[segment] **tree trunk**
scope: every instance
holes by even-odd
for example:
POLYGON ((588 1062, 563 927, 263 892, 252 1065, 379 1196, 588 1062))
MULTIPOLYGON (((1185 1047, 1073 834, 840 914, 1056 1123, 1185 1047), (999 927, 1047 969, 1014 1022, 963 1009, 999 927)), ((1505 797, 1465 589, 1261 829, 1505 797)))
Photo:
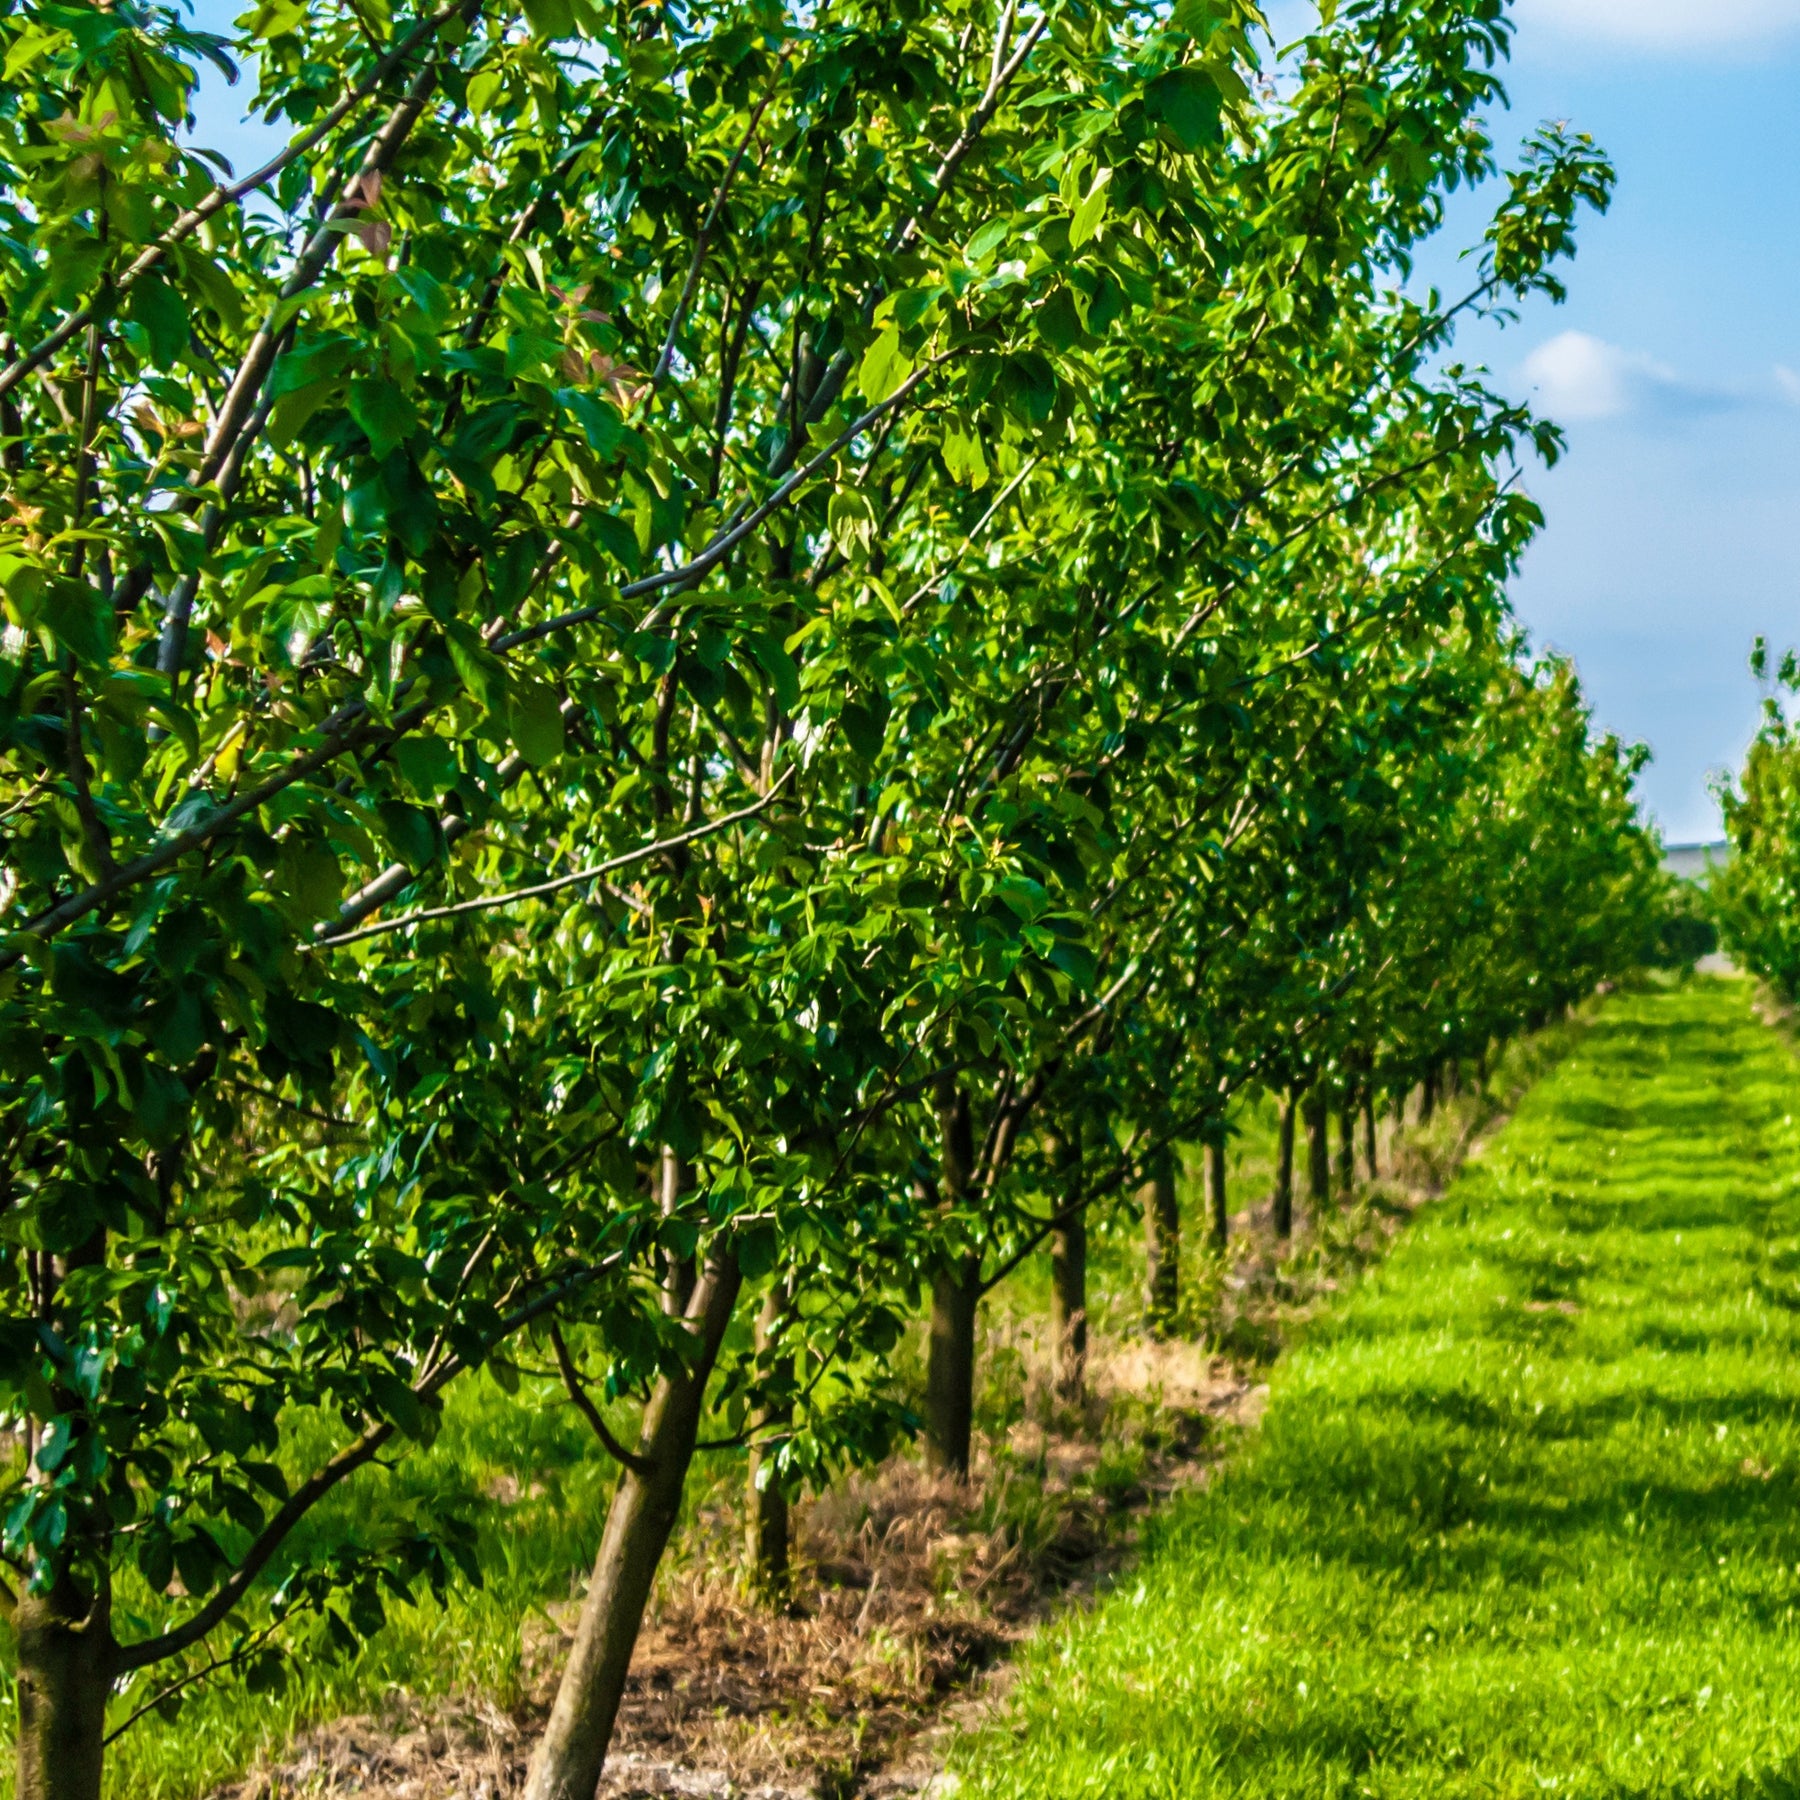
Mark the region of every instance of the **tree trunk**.
POLYGON ((1227 1148, 1224 1137, 1220 1137, 1206 1145, 1206 1177, 1212 1238, 1216 1246, 1223 1248, 1227 1242, 1229 1223, 1228 1196, 1227 1148))
POLYGON ((696 1339, 697 1358, 685 1370, 658 1378, 644 1416, 639 1448, 648 1470, 623 1469, 612 1501, 571 1650, 543 1738, 532 1760, 523 1800, 592 1800, 602 1771, 638 1632, 660 1559, 676 1520, 702 1414, 706 1389, 742 1282, 734 1255, 711 1258, 695 1288, 685 1318, 696 1339))
POLYGON ((1087 1317, 1087 1217, 1082 1201, 1082 1178, 1079 1141, 1063 1140, 1050 1145, 1052 1165, 1058 1174, 1054 1204, 1066 1215, 1052 1233, 1050 1244, 1052 1286, 1051 1305, 1053 1392, 1058 1404, 1079 1409, 1085 1402, 1085 1370, 1088 1342, 1087 1317))
POLYGON ((1352 1099, 1347 1093, 1341 1101, 1338 1111, 1338 1149, 1336 1161, 1337 1186, 1341 1194, 1348 1197, 1353 1190, 1355 1182, 1355 1127, 1356 1109, 1352 1099))
MULTIPOLYGON (((970 1466, 975 1366, 975 1325, 981 1296, 978 1258, 964 1257, 939 1270, 934 1281, 928 1352, 925 1416, 927 1461, 934 1467, 963 1477, 970 1466)), ((951 1076, 941 1081, 937 1097, 941 1138, 940 1192, 945 1205, 954 1206, 966 1197, 973 1167, 972 1130, 967 1096, 951 1076)))
POLYGON ((1423 1078, 1420 1091, 1419 1123, 1422 1127, 1430 1123, 1436 1110, 1437 1098, 1437 1067, 1435 1062, 1427 1065, 1423 1078))
POLYGON ((1373 1091, 1365 1087, 1361 1099, 1366 1176, 1369 1181, 1373 1182, 1379 1179, 1379 1169, 1376 1108, 1373 1091))
POLYGON ((1308 1149, 1309 1200, 1315 1208, 1330 1205, 1330 1182, 1328 1132, 1328 1102, 1322 1088, 1315 1088, 1306 1098, 1304 1109, 1308 1149))
POLYGON ((1293 1092, 1284 1092, 1280 1103, 1278 1137, 1278 1151, 1273 1208, 1273 1225, 1277 1236, 1282 1239, 1291 1238, 1293 1219, 1293 1188, 1295 1133, 1297 1102, 1293 1092))
MULTIPOLYGON (((761 1444, 753 1441, 749 1456, 747 1500, 749 1513, 748 1550, 752 1586, 759 1595, 776 1606, 784 1606, 790 1596, 789 1501, 761 1444)), ((766 1355, 785 1311, 788 1296, 779 1282, 767 1294, 757 1322, 756 1347, 760 1357, 766 1355)), ((760 1409, 752 1428, 763 1437, 789 1423, 792 1410, 782 1405, 760 1409)))
POLYGON ((47 1595, 22 1597, 12 1618, 17 1644, 17 1800, 101 1800, 106 1708, 115 1671, 116 1646, 111 1632, 110 1607, 104 1595, 90 1609, 67 1576, 47 1595))
MULTIPOLYGON (((669 1316, 678 1318, 685 1315, 698 1273, 691 1259, 678 1260, 662 1257, 659 1251, 664 1310, 669 1316)), ((665 1218, 672 1217, 677 1211, 681 1197, 690 1184, 688 1171, 682 1160, 672 1148, 665 1146, 661 1150, 655 1177, 659 1208, 665 1218)))
POLYGON ((980 1297, 977 1263, 971 1257, 939 1272, 934 1281, 928 1354, 925 1414, 927 1462, 933 1467, 962 1477, 968 1473, 971 1455, 976 1321, 980 1297))
POLYGON ((1159 1152, 1149 1180, 1140 1191, 1144 1222, 1146 1263, 1146 1308, 1153 1331, 1160 1336, 1171 1330, 1179 1301, 1180 1220, 1173 1154, 1167 1147, 1159 1152))

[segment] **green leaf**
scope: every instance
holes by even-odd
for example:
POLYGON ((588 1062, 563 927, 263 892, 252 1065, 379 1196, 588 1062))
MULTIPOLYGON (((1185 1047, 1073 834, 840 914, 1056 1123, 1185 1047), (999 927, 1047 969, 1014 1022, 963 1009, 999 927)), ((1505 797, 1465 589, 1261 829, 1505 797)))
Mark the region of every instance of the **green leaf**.
POLYGON ((340 384, 335 379, 324 379, 304 388, 284 394, 277 401, 271 413, 267 434, 270 444, 278 450, 286 448, 299 434, 314 415, 338 393, 340 384))
POLYGON ((1092 992, 1097 984, 1099 967, 1093 955, 1085 946, 1060 940, 1049 953, 1051 963, 1068 975, 1082 992, 1092 992))
POLYGON ((791 715, 798 710, 801 700, 798 666, 775 634, 767 632, 745 633, 743 640, 770 683, 778 704, 785 714, 791 715))
POLYGON ((557 389, 556 400, 574 415, 591 447, 604 458, 611 459, 621 448, 628 434, 620 416, 614 408, 595 397, 573 388, 557 389))
POLYGON ((1211 77, 1198 68, 1181 67, 1156 78, 1145 90, 1145 106, 1151 118, 1159 122, 1178 147, 1191 152, 1221 140, 1221 92, 1211 77))
POLYGON ((132 320, 144 328, 149 340, 152 360, 164 369, 173 365, 189 343, 189 328, 186 308, 178 290, 153 271, 134 285, 128 297, 128 312, 132 320))
POLYGON ((901 349, 898 327, 889 325, 869 346, 859 366, 857 380, 859 391, 872 403, 879 403, 893 394, 912 373, 913 365, 901 349))
POLYGON ((98 589, 74 580, 60 580, 51 584, 44 595, 39 613, 41 624, 83 664, 98 665, 106 662, 112 647, 112 613, 98 589))
POLYGON ((981 262, 1007 238, 1013 222, 1009 215, 991 221, 979 228, 971 238, 965 252, 966 259, 972 263, 981 262))
POLYGON ((503 372, 509 380, 553 368, 560 363, 564 351, 560 341, 529 329, 514 329, 507 337, 503 372))
POLYGON ((252 39, 266 41, 285 36, 297 30, 307 19, 310 9, 305 0, 264 0, 256 7, 247 25, 252 39))
POLYGON ((574 14, 569 0, 523 0, 524 11, 535 35, 546 40, 556 41, 573 37, 576 29, 574 14))
POLYGON ((504 667, 482 641, 479 633, 465 621, 455 621, 448 628, 447 634, 452 662, 466 690, 491 713, 500 712, 507 694, 507 674, 504 667))
POLYGON ((865 765, 874 763, 883 748, 886 721, 877 708, 858 701, 845 702, 840 712, 840 724, 852 749, 865 765))
POLYGON ((555 689, 548 683, 528 678, 514 683, 510 714, 512 740, 527 763, 535 768, 546 768, 560 756, 564 742, 564 726, 560 702, 555 689))
POLYGON ((393 1374, 373 1368, 366 1377, 371 1402, 378 1416, 393 1424, 405 1437, 416 1439, 424 1433, 425 1415, 421 1402, 406 1383, 393 1374))
POLYGON ((274 876, 275 890, 303 921, 316 921, 334 913, 343 895, 343 879, 338 859, 326 843, 291 835, 282 845, 274 876))
POLYGON ((378 810, 383 832, 397 859, 414 869, 421 869, 429 865, 437 855, 441 841, 434 816, 425 810, 397 800, 381 802, 378 810))
POLYGON ((245 322, 243 300, 233 278, 204 255, 194 250, 191 243, 183 247, 179 272, 197 293, 203 303, 215 313, 229 332, 242 332, 245 322))
POLYGON ((138 1541, 136 1559, 141 1574, 152 1592, 161 1593, 167 1589, 174 1577, 174 1546, 167 1529, 153 1525, 138 1541))
POLYGON ((395 757, 408 783, 419 797, 429 801, 441 795, 454 784, 456 777, 455 747, 446 739, 437 735, 414 733, 401 739, 395 749, 395 757))
POLYGON ((596 508, 584 514, 584 522, 609 556, 634 574, 642 567, 642 559, 634 530, 628 523, 610 512, 596 508))
POLYGON ((941 449, 947 471, 958 484, 978 490, 989 480, 989 469, 981 437, 973 430, 966 431, 954 425, 946 434, 941 449))
POLYGON ((371 454, 378 460, 383 459, 418 428, 418 416, 410 400, 395 383, 385 377, 364 377, 350 383, 349 408, 351 415, 368 437, 371 454))
POLYGON ((1069 230, 1069 242, 1071 249, 1078 248, 1096 235, 1106 214, 1108 189, 1112 172, 1110 168, 1103 167, 1097 173, 1087 193, 1075 211, 1069 230))
POLYGON ((134 1114, 140 1133, 153 1148, 165 1148, 180 1138, 187 1121, 190 1104, 189 1090, 177 1076, 153 1064, 147 1064, 141 1073, 134 1114))
POLYGON ((1035 324, 1040 340, 1054 351, 1064 354, 1081 342, 1084 336, 1081 319, 1071 289, 1059 286, 1041 304, 1035 317, 1035 324))

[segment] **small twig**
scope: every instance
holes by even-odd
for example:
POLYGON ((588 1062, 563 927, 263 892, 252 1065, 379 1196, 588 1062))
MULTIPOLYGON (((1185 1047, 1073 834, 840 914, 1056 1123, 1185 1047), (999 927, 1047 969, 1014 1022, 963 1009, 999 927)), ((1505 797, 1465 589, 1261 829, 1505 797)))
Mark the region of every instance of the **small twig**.
MULTIPOLYGON (((360 84, 266 165, 234 184, 216 187, 192 208, 180 215, 161 236, 145 247, 112 284, 110 292, 115 301, 161 261, 169 249, 187 237, 217 213, 273 180, 282 170, 321 141, 359 105, 374 94, 386 77, 424 41, 461 10, 465 0, 457 0, 421 21, 360 84)), ((32 350, 20 356, 0 374, 0 397, 7 393, 97 318, 95 302, 75 311, 32 350)))
POLYGON ((764 811, 783 790, 794 771, 792 766, 770 792, 749 806, 669 838, 658 840, 601 863, 549 881, 497 895, 489 895, 443 907, 418 910, 341 935, 332 935, 328 928, 321 928, 317 943, 339 946, 415 924, 492 909, 528 899, 542 898, 668 851, 716 834, 764 811))
POLYGON ((234 1074, 227 1073, 222 1077, 228 1084, 265 1099, 299 1115, 338 1129, 349 1130, 358 1129, 353 1122, 291 1100, 274 1089, 252 1082, 234 1074))
MULTIPOLYGON (((660 354, 650 376, 650 386, 653 391, 666 375, 673 359, 677 337, 696 289, 712 233, 731 185, 774 93, 772 83, 771 90, 755 108, 742 140, 731 158, 714 195, 698 235, 683 288, 676 304, 660 354)), ((784 58, 776 70, 786 67, 784 58)))
POLYGON ((186 1688, 212 1674, 234 1666, 271 1637, 282 1621, 274 1621, 228 1655, 214 1658, 210 1663, 171 1682, 142 1704, 123 1722, 104 1738, 103 1745, 109 1746, 146 1715, 186 1688))
POLYGON ((623 1466, 642 1477, 648 1477, 656 1473, 656 1466, 651 1460, 627 1450, 612 1433, 581 1380, 555 1318, 549 1322, 549 1333, 563 1383, 570 1397, 609 1454, 623 1466))

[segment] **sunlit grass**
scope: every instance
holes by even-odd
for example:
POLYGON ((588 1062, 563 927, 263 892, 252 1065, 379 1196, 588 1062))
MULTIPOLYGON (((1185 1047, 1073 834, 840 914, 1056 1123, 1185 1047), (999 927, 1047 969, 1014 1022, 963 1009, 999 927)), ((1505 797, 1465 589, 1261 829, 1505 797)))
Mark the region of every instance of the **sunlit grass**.
MULTIPOLYGON (((366 1469, 304 1524, 281 1563, 302 1562, 317 1547, 380 1538, 408 1521, 453 1514, 476 1525, 485 1580, 478 1591, 458 1582, 443 1605, 393 1606, 386 1627, 349 1659, 294 1647, 282 1692, 250 1695, 235 1679, 217 1678, 191 1691, 176 1719, 146 1717, 109 1754, 108 1794, 146 1800, 194 1800, 282 1749, 311 1723, 456 1693, 512 1710, 543 1673, 544 1610, 577 1597, 597 1540, 614 1472, 555 1384, 528 1379, 511 1395, 483 1376, 453 1388, 437 1442, 388 1469, 366 1469)), ((1029 1404, 1028 1357, 1041 1364, 1048 1285, 1045 1258, 1033 1257, 986 1304, 978 1421, 1004 1474, 989 1499, 1006 1509, 1006 1530, 1023 1541, 1054 1524, 1055 1504, 1036 1490, 1033 1465, 1010 1454, 1004 1441, 1029 1404)), ((1094 1219, 1091 1301, 1100 1338, 1129 1339, 1142 1329, 1142 1245, 1138 1216, 1126 1204, 1094 1219)), ((738 1533, 720 1528, 742 1492, 743 1459, 729 1454, 703 1458, 691 1486, 687 1522, 672 1546, 676 1563, 728 1561, 738 1553, 738 1533)), ((1183 1173, 1183 1319, 1204 1340, 1229 1270, 1208 1247, 1197 1157, 1183 1173)), ((1233 1209, 1262 1201, 1274 1170, 1275 1107, 1265 1095, 1242 1103, 1234 1122, 1231 1192, 1233 1209)), ((1107 1423, 1108 1446, 1089 1478, 1096 1495, 1137 1491, 1145 1452, 1139 1429, 1155 1423, 1125 1410, 1107 1423)), ((1359 1228, 1357 1213, 1334 1213, 1297 1243, 1293 1267, 1340 1267, 1359 1228)), ((185 1610, 185 1603, 149 1602, 128 1574, 120 1595, 122 1636, 135 1639, 185 1610)), ((1570 1034, 1560 1028, 1513 1050, 1495 1088, 1521 1085, 1560 1054, 1570 1034)), ((1431 1131, 1408 1133, 1408 1155, 1434 1166, 1448 1158, 1466 1121, 1445 1114, 1431 1131)), ((286 1457, 295 1473, 313 1465, 341 1436, 321 1420, 294 1433, 286 1457)), ((0 1800, 11 1796, 10 1681, 0 1679, 0 1800)), ((892 1374, 903 1389, 922 1385, 922 1345, 909 1341, 893 1359, 892 1374)), ((0 1669, 10 1662, 9 1646, 0 1641, 0 1669)), ((260 1617, 260 1596, 245 1610, 260 1617)))
POLYGON ((1800 1090, 1790 1052, 1752 1017, 1747 983, 1702 980, 1677 991, 1617 999, 1491 1148, 1410 1230, 1393 1256, 1278 1371, 1261 1443, 1165 1521, 1148 1562, 1098 1610, 1044 1635, 1002 1720, 960 1744, 955 1760, 974 1796, 1376 1797, 1800 1795, 1800 1224, 1800 1090))

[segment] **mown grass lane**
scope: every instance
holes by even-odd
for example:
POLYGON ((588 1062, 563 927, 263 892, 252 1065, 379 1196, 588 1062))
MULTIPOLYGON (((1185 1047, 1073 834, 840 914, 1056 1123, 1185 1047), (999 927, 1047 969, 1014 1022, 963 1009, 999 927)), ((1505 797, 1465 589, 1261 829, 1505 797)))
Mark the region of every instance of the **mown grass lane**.
POLYGON ((1035 1645, 1006 1714, 956 1752, 965 1793, 1000 1800, 1152 1797, 1621 1797, 1800 1796, 1800 1083, 1791 1051, 1752 1016, 1748 983, 1703 979, 1678 990, 1617 998, 1448 1194, 1414 1221, 1392 1257, 1279 1368, 1260 1438, 1166 1520, 1143 1566, 1091 1615, 1072 1618, 1035 1645))

